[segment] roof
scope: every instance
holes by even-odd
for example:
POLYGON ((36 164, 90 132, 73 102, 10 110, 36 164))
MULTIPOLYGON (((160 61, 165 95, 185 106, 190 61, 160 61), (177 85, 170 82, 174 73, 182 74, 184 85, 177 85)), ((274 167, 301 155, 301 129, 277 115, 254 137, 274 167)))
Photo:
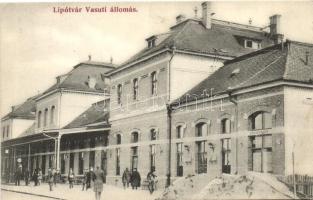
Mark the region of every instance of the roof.
POLYGON ((34 122, 31 126, 19 135, 18 136, 18 137, 22 137, 34 134, 35 132, 35 124, 34 122))
POLYGON ((283 50, 281 44, 272 46, 234 59, 226 62, 224 66, 219 69, 210 76, 201 82, 178 99, 175 101, 182 103, 201 99, 207 97, 210 93, 212 88, 212 94, 215 95, 226 93, 230 90, 240 89, 258 85, 279 80, 300 82, 303 83, 313 85, 313 44, 302 43, 293 41, 287 41, 284 45, 283 50), (309 55, 309 61, 307 65, 305 63, 305 56, 307 51, 309 55))
POLYGON ((74 128, 85 127, 91 125, 97 124, 98 125, 99 123, 105 126, 109 126, 108 121, 109 115, 109 111, 106 111, 106 106, 104 101, 100 101, 100 102, 95 103, 85 111, 77 117, 74 120, 64 127, 66 129, 74 128))
POLYGON ((170 32, 152 36, 147 39, 156 38, 156 45, 151 48, 146 47, 121 65, 117 69, 112 71, 112 73, 123 67, 144 57, 152 54, 161 50, 175 46, 176 50, 181 50, 193 52, 233 57, 241 56, 256 50, 245 48, 244 47, 242 38, 247 38, 254 39, 261 42, 261 47, 266 47, 273 44, 269 34, 260 28, 248 25, 244 25, 213 19, 211 29, 207 29, 199 19, 188 19, 171 27, 170 32))
POLYGON ((36 97, 37 99, 38 95, 31 97, 26 100, 26 101, 21 104, 14 106, 13 105, 12 111, 3 117, 2 120, 4 119, 11 118, 25 119, 29 119, 30 120, 35 119, 35 114, 36 106, 35 99, 36 97))
POLYGON ((92 61, 88 61, 80 63, 78 65, 74 66, 72 70, 68 73, 57 77, 57 83, 52 86, 46 90, 43 94, 46 94, 54 90, 59 89, 64 89, 80 91, 93 92, 103 92, 107 85, 105 78, 107 73, 116 67, 116 65, 109 63, 98 62, 92 61), (96 84, 94 88, 89 87, 88 84, 88 77, 92 77, 96 78, 96 84))

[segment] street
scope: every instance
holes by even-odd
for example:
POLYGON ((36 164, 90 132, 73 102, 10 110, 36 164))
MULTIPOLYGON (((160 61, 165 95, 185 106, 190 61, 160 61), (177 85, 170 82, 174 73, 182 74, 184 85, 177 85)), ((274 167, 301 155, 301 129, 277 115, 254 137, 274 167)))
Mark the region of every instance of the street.
MULTIPOLYGON (((2 195, 2 199, 52 199, 81 200, 86 200, 90 199, 92 200, 95 198, 95 194, 92 188, 87 191, 81 191, 82 185, 74 185, 74 189, 69 189, 69 184, 59 184, 55 187, 53 187, 53 191, 49 191, 49 186, 45 183, 39 186, 34 186, 32 182, 31 185, 27 186, 24 185, 24 182, 22 182, 21 186, 9 185, 1 185, 1 189, 2 195), (51 198, 40 197, 40 195, 50 197, 53 197, 51 198), (14 192, 9 192, 5 190, 14 191, 14 192), (21 192, 23 193, 14 193, 16 192, 21 192), (28 195, 33 194, 35 195, 28 195)), ((161 189, 156 191, 151 195, 148 190, 143 190, 139 189, 137 190, 133 190, 130 188, 125 189, 118 187, 104 184, 104 189, 101 196, 101 200, 106 199, 109 197, 115 200, 122 200, 126 199, 131 200, 152 200, 156 198, 160 195, 163 190, 161 189)))
POLYGON ((22 199, 25 200, 51 200, 52 198, 41 197, 33 195, 24 194, 20 193, 7 191, 1 190, 1 199, 10 200, 22 199))

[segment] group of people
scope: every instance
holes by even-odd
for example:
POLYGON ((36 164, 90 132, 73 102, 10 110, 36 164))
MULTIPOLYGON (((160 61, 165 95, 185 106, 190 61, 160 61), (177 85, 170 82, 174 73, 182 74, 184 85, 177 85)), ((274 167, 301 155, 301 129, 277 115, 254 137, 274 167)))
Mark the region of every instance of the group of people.
MULTIPOLYGON (((91 188, 91 180, 95 184, 93 184, 96 200, 100 199, 103 188, 103 184, 105 181, 105 175, 103 171, 97 166, 95 172, 92 167, 88 170, 88 169, 84 170, 84 174, 82 188, 83 191, 91 188)), ((124 189, 128 188, 131 184, 132 189, 136 189, 141 186, 141 177, 139 173, 135 167, 132 172, 126 168, 123 173, 122 178, 124 189)), ((24 174, 25 184, 29 185, 31 178, 34 182, 34 186, 40 185, 43 177, 41 169, 34 169, 33 173, 30 173, 28 169, 25 169, 24 174)), ((61 175, 59 171, 49 167, 48 172, 47 180, 49 187, 50 191, 53 191, 53 185, 56 186, 56 183, 61 180, 61 175)), ((148 187, 151 193, 155 190, 155 186, 157 181, 155 171, 153 168, 147 175, 148 187)), ((20 186, 20 181, 23 176, 22 168, 20 165, 15 172, 15 184, 20 186)), ((69 188, 73 188, 74 181, 75 179, 75 175, 71 167, 68 174, 69 188)))
MULTIPOLYGON (((122 179, 124 189, 128 188, 130 183, 132 189, 137 189, 141 184, 141 178, 140 174, 135 167, 131 173, 127 167, 123 172, 122 179)), ((154 168, 147 174, 148 188, 151 194, 154 192, 157 181, 155 172, 154 168)))
POLYGON ((50 167, 48 170, 47 183, 48 181, 50 191, 53 191, 53 186, 57 187, 56 186, 56 183, 61 181, 61 175, 59 171, 60 170, 56 170, 53 168, 51 169, 50 167))
POLYGON ((131 185, 132 189, 138 189, 136 188, 140 187, 141 182, 141 178, 140 174, 135 167, 133 171, 134 172, 130 172, 127 167, 123 172, 122 179, 122 180, 124 188, 125 189, 127 185, 127 189, 129 187, 129 183, 131 185))

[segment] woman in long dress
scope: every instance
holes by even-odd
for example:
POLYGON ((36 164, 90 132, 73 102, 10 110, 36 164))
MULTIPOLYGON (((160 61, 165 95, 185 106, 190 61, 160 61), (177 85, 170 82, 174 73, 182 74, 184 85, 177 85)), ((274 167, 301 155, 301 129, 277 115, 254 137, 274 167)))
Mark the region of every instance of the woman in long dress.
POLYGON ((97 167, 93 174, 94 188, 94 189, 96 200, 100 200, 101 194, 103 190, 103 185, 105 178, 105 176, 103 170, 100 169, 98 165, 97 167))

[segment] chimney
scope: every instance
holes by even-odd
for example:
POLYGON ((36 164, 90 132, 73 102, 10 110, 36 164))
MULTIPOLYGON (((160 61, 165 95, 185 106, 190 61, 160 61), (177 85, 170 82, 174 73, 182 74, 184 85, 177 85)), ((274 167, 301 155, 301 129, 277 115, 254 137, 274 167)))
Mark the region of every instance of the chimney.
POLYGON ((204 2, 200 5, 202 5, 202 21, 204 25, 207 29, 210 29, 211 27, 211 2, 204 2))
POLYGON ((270 18, 270 33, 271 37, 274 41, 275 45, 276 44, 283 42, 283 34, 281 32, 281 15, 276 14, 272 16, 270 16, 269 20, 270 18))
POLYGON ((186 16, 181 14, 177 16, 176 19, 176 24, 177 24, 183 21, 183 19, 184 21, 186 17, 184 17, 186 16))
POLYGON ((15 106, 11 106, 12 112, 15 110, 15 106))
POLYGON ((91 55, 88 55, 88 61, 91 61, 91 55))

